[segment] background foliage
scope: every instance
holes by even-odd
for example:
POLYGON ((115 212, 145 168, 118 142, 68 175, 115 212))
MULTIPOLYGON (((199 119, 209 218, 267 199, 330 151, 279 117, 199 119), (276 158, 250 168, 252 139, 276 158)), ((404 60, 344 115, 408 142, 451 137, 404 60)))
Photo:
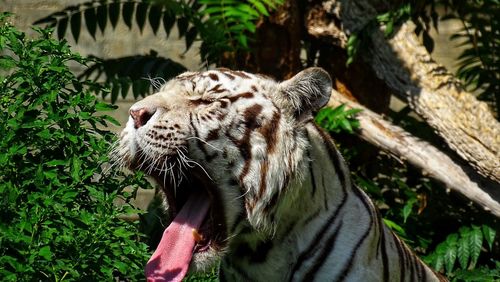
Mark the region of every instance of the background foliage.
POLYGON ((0 85, 0 130, 3 134, 0 143, 0 281, 47 281, 78 280, 109 281, 126 278, 136 280, 142 279, 144 261, 148 259, 147 245, 141 243, 136 225, 121 220, 118 216, 132 212, 130 207, 117 208, 113 203, 126 185, 146 185, 140 177, 125 177, 120 173, 111 175, 102 170, 108 160, 109 145, 115 137, 103 128, 108 122, 117 123, 111 118, 98 112, 116 108, 96 100, 96 96, 89 90, 102 87, 85 81, 80 81, 69 71, 68 63, 83 64, 88 61, 73 53, 65 42, 52 39, 49 30, 36 29, 40 37, 30 39, 6 22, 7 18, 4 13, 0 18, 0 85))
MULTIPOLYGON (((68 29, 77 43, 84 24, 86 29, 95 40, 97 31, 105 32, 106 28, 115 28, 118 22, 122 21, 131 29, 134 24, 138 26, 141 32, 148 26, 156 35, 161 26, 169 37, 175 25, 180 37, 185 39, 186 50, 192 47, 195 40, 200 40, 200 54, 203 62, 207 65, 217 63, 222 56, 229 56, 239 50, 249 50, 249 42, 252 34, 256 29, 256 23, 261 16, 269 16, 269 11, 276 8, 284 0, 212 0, 190 1, 158 0, 127 0, 123 1, 115 0, 95 0, 68 7, 39 20, 34 24, 43 24, 57 29, 57 36, 61 39, 65 37, 68 29)), ((167 80, 185 71, 184 67, 166 58, 158 58, 154 52, 147 56, 137 56, 112 60, 101 58, 96 58, 98 62, 84 73, 84 78, 91 78, 95 81, 99 79, 102 72, 106 74, 106 86, 112 89, 111 96, 112 102, 116 101, 119 92, 125 97, 131 87, 135 98, 150 93, 152 85, 149 81, 144 81, 144 77, 159 77, 167 80)))

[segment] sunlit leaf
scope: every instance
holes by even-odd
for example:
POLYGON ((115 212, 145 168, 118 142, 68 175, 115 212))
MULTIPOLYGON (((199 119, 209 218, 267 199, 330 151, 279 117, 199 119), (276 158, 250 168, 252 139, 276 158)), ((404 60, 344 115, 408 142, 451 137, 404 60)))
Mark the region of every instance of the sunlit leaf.
POLYGON ((446 250, 444 256, 444 262, 447 273, 452 273, 457 256, 457 245, 458 235, 456 234, 452 234, 447 237, 446 242, 447 245, 446 250))
POLYGON ((470 250, 469 235, 470 229, 466 227, 463 227, 459 229, 460 239, 458 242, 457 250, 457 254, 458 260, 462 269, 467 269, 470 257, 470 250))
POLYGON ((469 246, 470 250, 471 258, 469 266, 470 269, 474 268, 476 264, 481 251, 482 243, 483 238, 482 235, 481 229, 477 226, 472 226, 472 229, 469 236, 469 246))
POLYGON ((495 239, 496 234, 496 230, 486 225, 483 225, 482 228, 483 234, 488 244, 489 250, 491 251, 493 247, 493 243, 495 239))

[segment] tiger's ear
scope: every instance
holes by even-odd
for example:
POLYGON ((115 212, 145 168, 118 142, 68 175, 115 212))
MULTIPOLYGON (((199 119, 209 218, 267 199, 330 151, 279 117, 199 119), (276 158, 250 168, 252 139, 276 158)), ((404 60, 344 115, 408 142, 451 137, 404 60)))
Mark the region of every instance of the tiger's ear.
POLYGON ((302 71, 290 79, 283 82, 279 85, 280 98, 283 99, 286 105, 299 120, 306 118, 309 115, 326 105, 330 98, 332 89, 332 81, 329 74, 321 68, 313 67, 302 71))

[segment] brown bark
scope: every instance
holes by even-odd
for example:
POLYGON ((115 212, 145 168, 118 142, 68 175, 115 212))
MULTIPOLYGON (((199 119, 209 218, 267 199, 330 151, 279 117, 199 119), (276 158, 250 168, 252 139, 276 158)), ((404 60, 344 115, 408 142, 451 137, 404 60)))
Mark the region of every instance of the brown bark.
MULTIPOLYGON (((397 29, 392 37, 388 38, 384 35, 383 28, 374 28, 370 30, 369 40, 362 45, 363 58, 375 72, 397 96, 407 101, 410 106, 445 140, 448 145, 481 174, 500 183, 500 126, 485 103, 478 101, 474 96, 463 89, 460 84, 445 68, 434 61, 414 33, 411 23, 404 23, 397 29)), ((382 10, 388 6, 385 1, 365 0, 350 1, 346 0, 327 0, 320 5, 327 12, 316 19, 317 12, 313 9, 308 10, 306 23, 308 32, 313 36, 324 39, 345 47, 346 34, 360 30, 364 27, 382 10), (337 35, 336 39, 329 38, 337 35)))
POLYGON ((281 6, 268 17, 263 19, 257 24, 257 28, 255 36, 256 39, 252 47, 253 52, 249 53, 240 52, 237 54, 229 54, 226 58, 222 60, 221 65, 227 67, 265 74, 279 80, 288 79, 303 69, 300 59, 301 45, 301 41, 303 34, 303 29, 302 12, 299 6, 299 1, 286 1, 281 6))
POLYGON ((346 67, 347 55, 345 50, 337 46, 330 45, 319 48, 318 66, 324 68, 332 77, 335 89, 345 96, 354 98, 359 103, 368 107, 372 110, 378 113, 386 113, 389 108, 390 100, 390 91, 383 81, 377 78, 372 69, 367 64, 359 60, 346 67))
POLYGON ((345 103, 350 108, 356 108, 364 110, 356 116, 360 123, 358 134, 361 138, 389 153, 412 164, 423 171, 431 177, 443 183, 447 188, 464 196, 495 216, 500 217, 500 184, 490 183, 489 187, 480 187, 481 180, 474 177, 475 173, 471 173, 469 167, 461 165, 452 159, 446 154, 427 142, 413 136, 405 130, 386 121, 382 117, 359 104, 348 99, 344 96, 334 90, 328 106, 335 107, 345 103))

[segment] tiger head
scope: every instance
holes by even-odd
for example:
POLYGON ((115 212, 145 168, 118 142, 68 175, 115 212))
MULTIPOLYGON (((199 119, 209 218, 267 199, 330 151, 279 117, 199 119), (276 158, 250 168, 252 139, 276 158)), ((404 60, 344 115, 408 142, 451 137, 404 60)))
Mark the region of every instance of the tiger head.
POLYGON ((158 92, 134 104, 130 109, 130 118, 121 135, 117 153, 119 160, 133 170, 142 170, 153 178, 162 188, 168 210, 174 221, 167 228, 157 249, 146 268, 147 277, 182 277, 188 268, 202 270, 217 261, 238 234, 238 226, 247 225, 259 232, 271 229, 273 225, 278 224, 280 206, 284 205, 282 198, 288 193, 287 188, 299 172, 304 150, 308 145, 304 136, 304 125, 312 120, 312 113, 327 103, 331 92, 331 79, 325 71, 319 68, 308 68, 290 79, 280 83, 264 76, 224 69, 184 73, 166 83, 158 92))

